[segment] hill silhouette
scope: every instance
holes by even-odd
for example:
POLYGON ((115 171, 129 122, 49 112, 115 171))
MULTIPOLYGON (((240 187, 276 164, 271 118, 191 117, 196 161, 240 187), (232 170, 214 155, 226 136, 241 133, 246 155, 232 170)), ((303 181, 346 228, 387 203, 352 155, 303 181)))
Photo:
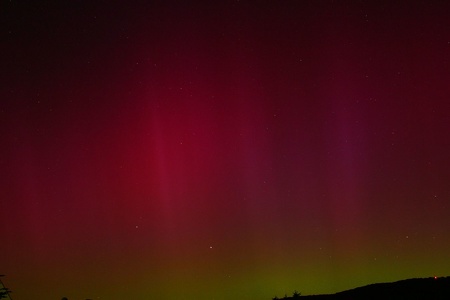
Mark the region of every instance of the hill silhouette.
MULTIPOLYGON (((409 279, 388 283, 382 283, 372 284, 336 293, 337 294, 316 295, 302 296, 299 298, 306 299, 320 299, 357 300, 361 299, 368 300, 383 299, 434 300, 450 299, 450 277, 433 277, 429 278, 419 278, 409 279)), ((287 297, 279 299, 298 299, 298 297, 287 297)))

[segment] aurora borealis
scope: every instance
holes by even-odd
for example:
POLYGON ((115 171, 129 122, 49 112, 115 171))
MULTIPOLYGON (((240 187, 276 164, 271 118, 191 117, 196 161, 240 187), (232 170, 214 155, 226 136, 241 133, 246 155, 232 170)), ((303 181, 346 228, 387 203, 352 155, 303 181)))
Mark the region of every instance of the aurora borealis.
POLYGON ((14 300, 74 299, 261 300, 292 293, 295 289, 304 294, 332 293, 361 285, 409 278, 450 275, 450 5, 443 1, 412 1, 401 4, 381 1, 240 1, 202 3, 187 1, 70 1, 3 1, 0 7, 2 44, 0 98, 0 273, 14 300))

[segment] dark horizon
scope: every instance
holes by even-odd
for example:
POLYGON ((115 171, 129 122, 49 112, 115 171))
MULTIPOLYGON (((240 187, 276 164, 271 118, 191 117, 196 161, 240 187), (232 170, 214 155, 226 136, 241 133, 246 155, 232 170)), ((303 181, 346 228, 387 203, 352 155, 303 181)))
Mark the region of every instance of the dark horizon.
MULTIPOLYGON (((307 299, 348 299, 348 297, 353 297, 350 299, 386 299, 387 296, 390 299, 404 299, 405 296, 409 299, 425 299, 429 300, 446 299, 450 296, 450 276, 439 277, 438 276, 423 278, 411 278, 399 280, 392 282, 385 282, 373 283, 330 294, 326 294, 304 295, 296 289, 290 296, 286 294, 282 297, 274 296, 271 300, 279 300, 300 299, 298 298, 307 299)), ((11 299, 10 296, 11 291, 0 281, 2 285, 0 289, 0 299, 5 298, 11 299)), ((61 300, 69 300, 69 297, 62 297, 61 300)), ((92 300, 89 297, 85 300, 92 300)))
POLYGON ((450 276, 442 277, 436 277, 420 278, 411 278, 390 282, 374 283, 331 294, 307 295, 303 295, 299 292, 295 291, 293 296, 283 297, 275 297, 271 300, 278 299, 299 299, 300 297, 303 299, 359 299, 369 300, 376 299, 393 299, 440 300, 447 299, 450 295, 450 276))
POLYGON ((0 235, 0 265, 16 300, 25 299, 127 299, 252 300, 290 293, 296 289, 307 295, 332 293, 374 282, 387 282, 407 278, 446 275, 450 269, 450 195, 450 116, 450 2, 418 1, 399 3, 372 1, 227 1, 223 3, 183 1, 43 1, 2 1, 0 12, 2 55, 0 59, 0 235))

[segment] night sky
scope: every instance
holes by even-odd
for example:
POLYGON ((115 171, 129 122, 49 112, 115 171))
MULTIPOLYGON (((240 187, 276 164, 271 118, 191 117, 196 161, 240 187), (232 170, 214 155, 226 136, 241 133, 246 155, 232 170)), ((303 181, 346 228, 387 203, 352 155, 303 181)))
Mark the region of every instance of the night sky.
POLYGON ((411 278, 450 275, 450 4, 445 1, 372 1, 210 1, 206 3, 181 1, 20 1, 1 1, 0 8, 0 274, 15 300, 73 299, 262 300, 298 291, 304 294, 332 293, 366 284, 411 278))

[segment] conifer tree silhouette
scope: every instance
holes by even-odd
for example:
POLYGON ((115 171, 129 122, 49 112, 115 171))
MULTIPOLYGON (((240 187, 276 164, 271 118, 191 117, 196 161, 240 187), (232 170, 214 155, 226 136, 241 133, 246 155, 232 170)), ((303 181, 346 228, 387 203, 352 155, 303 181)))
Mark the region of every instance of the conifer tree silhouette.
MULTIPOLYGON (((7 288, 6 288, 2 281, 0 279, 0 299, 6 298, 10 298, 11 299, 9 295, 11 292, 12 291, 7 288)), ((0 277, 6 276, 4 275, 0 275, 0 277)))

